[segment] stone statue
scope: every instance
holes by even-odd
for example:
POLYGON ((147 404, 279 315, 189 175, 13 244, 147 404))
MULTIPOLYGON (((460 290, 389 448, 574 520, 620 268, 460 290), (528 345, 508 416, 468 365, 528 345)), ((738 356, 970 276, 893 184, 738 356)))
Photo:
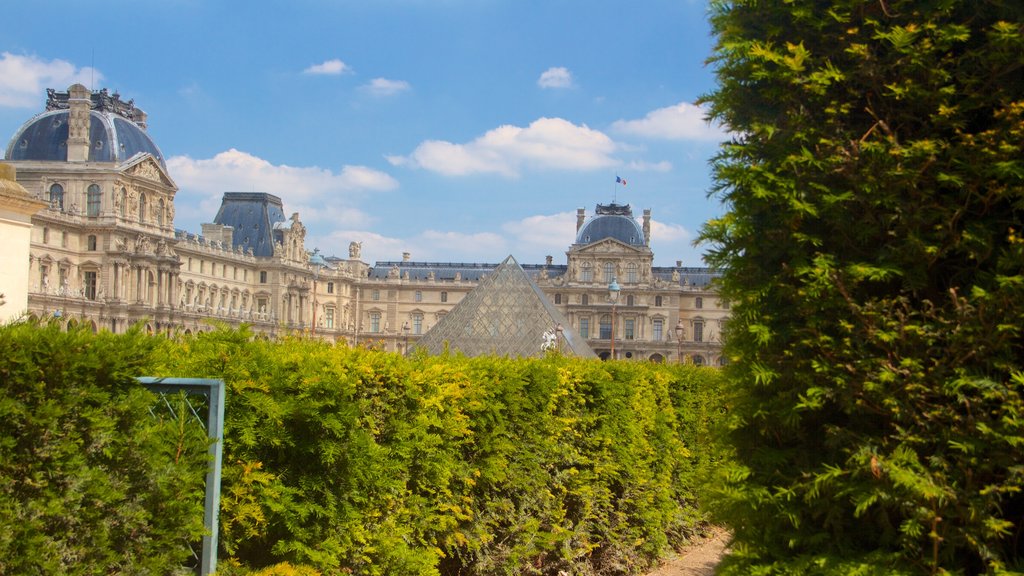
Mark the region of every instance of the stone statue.
POLYGON ((349 243, 349 259, 359 259, 361 256, 361 242, 353 242, 355 241, 349 243))

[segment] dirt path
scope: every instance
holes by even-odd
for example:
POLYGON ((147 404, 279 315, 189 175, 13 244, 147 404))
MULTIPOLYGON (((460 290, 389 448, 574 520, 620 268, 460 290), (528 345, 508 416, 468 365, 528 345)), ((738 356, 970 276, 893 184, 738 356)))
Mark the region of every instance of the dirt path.
POLYGON ((713 576, 715 568, 725 551, 728 534, 722 530, 715 530, 710 537, 695 543, 683 549, 674 557, 669 558, 663 566, 646 576, 713 576))

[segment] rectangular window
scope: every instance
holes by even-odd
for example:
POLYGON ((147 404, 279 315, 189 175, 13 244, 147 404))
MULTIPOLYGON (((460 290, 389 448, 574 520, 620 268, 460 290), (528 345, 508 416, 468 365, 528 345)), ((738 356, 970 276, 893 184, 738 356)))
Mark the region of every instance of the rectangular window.
POLYGON ((585 339, 589 339, 589 318, 581 318, 579 321, 579 333, 581 338, 585 339))
POLYGON ((267 283, 267 272, 265 271, 260 271, 259 274, 259 281, 262 285, 267 283))
POLYGON ((625 339, 628 340, 633 340, 635 336, 635 319, 627 318, 624 323, 625 339))
POLYGON ((96 300, 97 294, 97 272, 93 271, 86 271, 84 274, 84 295, 87 300, 96 300))
POLYGON ((414 298, 415 302, 422 302, 422 292, 418 290, 416 292, 415 290, 414 298))
POLYGON ((612 331, 611 320, 610 315, 605 315, 601 317, 599 325, 600 339, 610 339, 612 331))
POLYGON ((375 301, 379 301, 380 299, 380 291, 375 289, 376 290, 372 290, 371 295, 371 300, 375 301))
POLYGON ((40 279, 39 283, 40 289, 44 293, 48 291, 48 287, 49 282, 48 278, 49 272, 49 266, 41 265, 39 269, 40 273, 40 279))
POLYGON ((563 296, 559 293, 556 293, 555 296, 554 302, 556 305, 560 305, 561 303, 561 296, 563 296))
POLYGON ((440 295, 440 300, 443 304, 444 303, 448 302, 448 294, 446 291, 442 291, 440 295))
POLYGON ((417 335, 422 334, 423 320, 423 314, 413 314, 413 333, 417 335))
POLYGON ((267 304, 268 300, 264 297, 262 297, 257 299, 257 312, 261 314, 265 314, 269 312, 267 308, 267 304))
POLYGON ((325 315, 324 322, 326 328, 334 328, 335 308, 331 307, 327 307, 325 310, 325 315))
POLYGON ((653 319, 653 341, 662 341, 663 337, 663 319, 653 319))
POLYGON ((604 283, 611 283, 615 278, 615 274, 614 272, 615 268, 613 263, 609 262, 604 264, 604 283))
POLYGON ((375 333, 380 333, 380 326, 381 314, 378 312, 371 312, 370 315, 370 332, 375 333))
POLYGON ((630 306, 634 306, 635 302, 634 297, 633 295, 627 295, 626 300, 626 305, 632 307, 630 306))
POLYGON ((695 321, 693 325, 694 339, 693 337, 694 342, 703 342, 703 321, 695 321))
POLYGON ((334 283, 332 282, 328 282, 327 285, 327 293, 329 294, 333 294, 334 292, 334 283))
POLYGON ((92 251, 97 251, 97 237, 94 235, 89 235, 87 238, 87 250, 92 251))

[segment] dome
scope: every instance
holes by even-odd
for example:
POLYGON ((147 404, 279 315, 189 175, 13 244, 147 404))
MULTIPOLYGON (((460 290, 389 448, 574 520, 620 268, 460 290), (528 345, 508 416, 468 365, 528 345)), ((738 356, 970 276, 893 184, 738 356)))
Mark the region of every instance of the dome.
MULTIPOLYGON (((140 153, 149 153, 166 169, 163 156, 158 147, 141 126, 130 118, 137 117, 144 119, 145 115, 132 104, 120 101, 116 93, 112 97, 104 91, 92 94, 92 108, 90 112, 88 161, 121 163, 140 153)), ((70 110, 66 107, 67 93, 50 92, 50 98, 47 103, 47 111, 37 115, 24 124, 15 134, 8 145, 5 158, 12 161, 67 161, 67 150, 70 110)))
POLYGON ((609 205, 598 205, 594 216, 588 219, 579 230, 576 237, 576 244, 591 244, 609 238, 613 238, 631 246, 645 246, 645 238, 642 228, 632 216, 630 205, 620 205, 613 203, 609 205))

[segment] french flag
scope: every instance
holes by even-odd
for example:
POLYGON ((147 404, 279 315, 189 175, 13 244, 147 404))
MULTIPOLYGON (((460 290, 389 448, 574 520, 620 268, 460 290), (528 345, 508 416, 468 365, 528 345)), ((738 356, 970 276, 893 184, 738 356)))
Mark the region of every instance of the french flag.
POLYGON ((617 176, 616 177, 616 183, 621 184, 624 186, 626 185, 626 180, 617 176))

